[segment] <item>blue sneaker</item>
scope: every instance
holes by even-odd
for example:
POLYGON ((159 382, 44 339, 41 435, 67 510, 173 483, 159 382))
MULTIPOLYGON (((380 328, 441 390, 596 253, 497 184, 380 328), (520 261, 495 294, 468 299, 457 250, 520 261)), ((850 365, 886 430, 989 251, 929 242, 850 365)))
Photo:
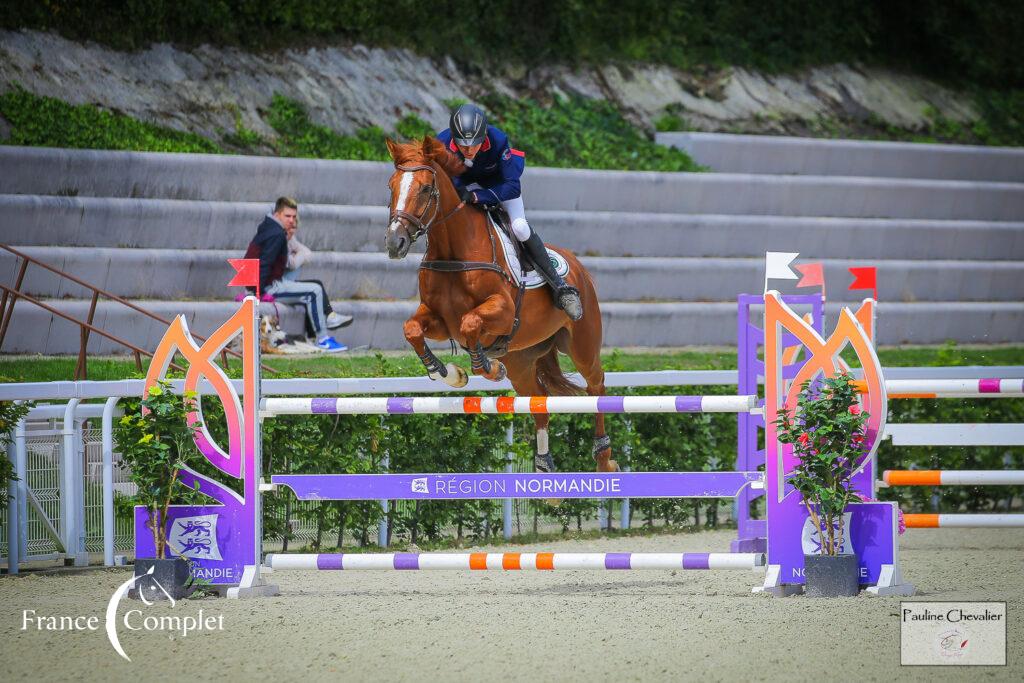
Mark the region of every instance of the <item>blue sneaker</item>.
POLYGON ((324 352, 331 353, 342 352, 348 350, 347 346, 338 342, 332 337, 327 337, 322 340, 318 341, 316 345, 324 352))

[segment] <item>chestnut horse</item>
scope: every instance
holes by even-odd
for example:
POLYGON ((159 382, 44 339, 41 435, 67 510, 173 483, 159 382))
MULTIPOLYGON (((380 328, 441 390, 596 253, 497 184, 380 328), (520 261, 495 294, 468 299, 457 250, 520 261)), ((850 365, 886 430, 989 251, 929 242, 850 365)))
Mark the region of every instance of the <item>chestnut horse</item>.
MULTIPOLYGON (((420 305, 404 325, 404 336, 423 362, 430 377, 458 388, 469 382, 465 371, 452 363, 442 364, 427 346, 425 340, 455 341, 470 352, 473 372, 496 382, 508 376, 516 393, 523 396, 578 395, 584 392, 564 375, 559 366, 558 352, 567 353, 586 382, 586 393, 593 396, 605 395, 604 374, 600 359, 602 340, 602 318, 593 279, 571 251, 553 247, 571 266, 566 279, 579 290, 585 316, 575 323, 554 305, 549 286, 524 291, 511 280, 503 251, 483 209, 462 203, 449 175, 458 175, 466 167, 437 140, 429 136, 422 141, 405 144, 386 141, 396 169, 390 180, 390 218, 385 241, 390 258, 403 259, 419 236, 427 235, 427 248, 419 272, 420 305)), ((596 415, 593 453, 599 471, 617 471, 602 413, 596 415)), ((536 436, 535 471, 555 471, 548 444, 548 414, 535 414, 536 436)))

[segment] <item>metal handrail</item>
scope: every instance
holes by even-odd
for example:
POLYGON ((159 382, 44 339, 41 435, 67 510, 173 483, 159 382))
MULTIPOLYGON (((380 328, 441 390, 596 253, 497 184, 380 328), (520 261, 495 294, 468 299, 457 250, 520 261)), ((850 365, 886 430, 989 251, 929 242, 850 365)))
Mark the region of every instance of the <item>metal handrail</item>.
MULTIPOLYGON (((108 339, 133 351, 135 357, 137 370, 142 371, 141 355, 145 355, 149 358, 153 358, 153 353, 136 346, 131 343, 86 322, 79 320, 48 305, 26 294, 17 291, 4 285, 0 284, 0 289, 4 289, 4 300, 9 295, 23 299, 27 302, 37 306, 57 316, 79 325, 81 329, 96 333, 108 339)), ((177 370, 184 372, 183 368, 172 363, 171 366, 177 370)), ((79 373, 76 368, 76 379, 79 373)))
MULTIPOLYGON (((28 255, 6 244, 0 243, 0 247, 23 260, 13 288, 1 285, 4 291, 0 304, 0 347, 2 347, 13 313, 15 302, 20 298, 25 300, 63 318, 79 325, 81 336, 78 362, 75 372, 75 379, 86 379, 87 371, 87 360, 86 351, 90 333, 95 332, 135 352, 137 367, 141 370, 140 352, 152 358, 150 353, 99 329, 92 325, 99 296, 112 300, 165 325, 170 325, 171 321, 148 310, 124 298, 88 283, 55 267, 28 255), (37 265, 92 291, 89 313, 84 321, 60 312, 21 292, 24 277, 29 263, 37 265)), ((242 359, 242 354, 226 348, 221 351, 223 365, 227 368, 227 355, 242 359)), ((275 374, 277 371, 261 363, 262 370, 275 374)), ((201 342, 206 341, 206 337, 193 333, 192 337, 201 342)))

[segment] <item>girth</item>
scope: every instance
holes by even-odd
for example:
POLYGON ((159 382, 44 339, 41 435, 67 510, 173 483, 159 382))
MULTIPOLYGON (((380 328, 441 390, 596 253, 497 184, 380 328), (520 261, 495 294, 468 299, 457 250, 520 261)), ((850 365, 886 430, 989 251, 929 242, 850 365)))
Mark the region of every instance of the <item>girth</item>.
POLYGON ((506 272, 500 266, 495 263, 472 261, 433 260, 421 262, 420 269, 449 273, 458 272, 465 272, 477 270, 487 270, 496 272, 508 279, 506 272))

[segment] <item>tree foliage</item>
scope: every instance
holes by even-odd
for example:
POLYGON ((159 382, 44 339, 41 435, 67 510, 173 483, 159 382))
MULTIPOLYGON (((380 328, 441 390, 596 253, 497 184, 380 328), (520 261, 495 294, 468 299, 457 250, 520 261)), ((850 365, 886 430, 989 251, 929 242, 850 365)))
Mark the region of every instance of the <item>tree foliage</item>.
POLYGON ((1000 86, 1024 86, 1024 67, 1017 52, 1024 41, 1024 14, 1020 0, 993 3, 986 0, 939 0, 925 4, 899 0, 791 0, 773 3, 756 0, 653 0, 625 3, 618 0, 443 0, 431 3, 408 0, 151 0, 14 0, 0 16, 0 28, 54 29, 72 38, 94 40, 122 49, 138 49, 155 42, 238 45, 256 49, 307 46, 311 41, 328 39, 407 48, 427 55, 448 56, 489 69, 510 61, 530 65, 560 62, 650 61, 688 68, 725 64, 777 71, 840 61, 854 61, 910 68, 948 79, 1000 86))

